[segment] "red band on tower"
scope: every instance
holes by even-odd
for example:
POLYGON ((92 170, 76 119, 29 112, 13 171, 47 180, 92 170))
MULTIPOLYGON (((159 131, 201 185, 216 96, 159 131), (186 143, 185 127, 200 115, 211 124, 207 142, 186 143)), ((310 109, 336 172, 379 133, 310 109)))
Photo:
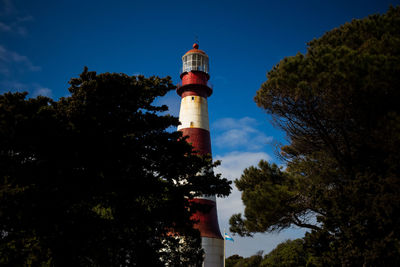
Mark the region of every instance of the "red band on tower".
POLYGON ((209 131, 199 128, 183 128, 185 129, 180 129, 184 136, 188 136, 187 142, 191 144, 196 152, 201 155, 211 154, 211 142, 210 135, 209 131))
POLYGON ((207 209, 207 212, 201 212, 199 211, 194 214, 192 219, 199 222, 194 227, 200 231, 202 237, 216 238, 221 239, 221 233, 219 229, 217 213, 216 205, 215 201, 204 199, 194 199, 191 201, 205 206, 205 209, 207 209))

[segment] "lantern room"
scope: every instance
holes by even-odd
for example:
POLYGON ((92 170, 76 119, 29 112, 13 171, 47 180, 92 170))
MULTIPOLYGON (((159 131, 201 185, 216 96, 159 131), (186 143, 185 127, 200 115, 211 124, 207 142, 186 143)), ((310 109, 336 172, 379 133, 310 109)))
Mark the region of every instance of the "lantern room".
POLYGON ((209 97, 212 93, 212 87, 208 81, 210 77, 209 74, 209 59, 207 54, 202 50, 198 49, 199 45, 195 43, 192 49, 188 51, 183 55, 182 60, 183 65, 182 70, 180 77, 182 81, 181 83, 177 85, 177 92, 181 97, 183 93, 188 92, 183 95, 190 94, 194 94, 205 97, 209 97))
POLYGON ((209 70, 209 59, 206 53, 198 48, 199 46, 198 44, 194 44, 192 49, 187 52, 182 58, 182 62, 183 64, 182 69, 182 73, 193 71, 199 71, 204 72, 208 74, 209 70))

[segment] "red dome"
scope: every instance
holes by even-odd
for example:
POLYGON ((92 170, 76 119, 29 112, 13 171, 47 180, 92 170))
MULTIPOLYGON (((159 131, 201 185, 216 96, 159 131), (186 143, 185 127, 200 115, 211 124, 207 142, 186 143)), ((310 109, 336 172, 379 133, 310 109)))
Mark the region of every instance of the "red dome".
POLYGON ((193 49, 190 50, 185 53, 185 55, 191 53, 200 53, 206 55, 206 53, 202 50, 198 49, 199 45, 196 43, 194 44, 193 45, 193 49))

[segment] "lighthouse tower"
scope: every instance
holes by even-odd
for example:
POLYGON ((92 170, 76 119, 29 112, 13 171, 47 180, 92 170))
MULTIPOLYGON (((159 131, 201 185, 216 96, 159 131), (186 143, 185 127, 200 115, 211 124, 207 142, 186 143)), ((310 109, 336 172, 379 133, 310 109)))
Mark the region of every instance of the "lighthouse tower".
MULTIPOLYGON (((209 78, 209 59, 206 53, 199 49, 199 44, 194 44, 192 49, 185 53, 182 58, 183 67, 180 75, 182 82, 177 91, 178 95, 182 97, 179 118, 181 124, 177 129, 183 133, 183 136, 188 136, 188 141, 200 155, 211 154, 211 141, 210 137, 207 99, 212 93, 212 89, 208 82, 209 78)), ((224 266, 224 242, 219 229, 216 204, 216 197, 207 195, 194 199, 194 202, 211 207, 208 213, 197 212, 194 216, 194 219, 199 222, 194 227, 200 231, 202 239, 202 246, 205 252, 204 267, 220 267, 224 266)))

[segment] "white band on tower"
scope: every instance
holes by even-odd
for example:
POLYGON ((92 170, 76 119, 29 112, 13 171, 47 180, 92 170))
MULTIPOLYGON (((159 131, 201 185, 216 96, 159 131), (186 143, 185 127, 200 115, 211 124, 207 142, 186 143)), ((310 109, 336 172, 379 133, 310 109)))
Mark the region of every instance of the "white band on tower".
POLYGON ((182 98, 181 103, 179 118, 181 125, 178 126, 178 130, 186 128, 200 128, 209 131, 209 123, 207 103, 207 99, 203 97, 191 95, 192 96, 187 96, 182 98))

